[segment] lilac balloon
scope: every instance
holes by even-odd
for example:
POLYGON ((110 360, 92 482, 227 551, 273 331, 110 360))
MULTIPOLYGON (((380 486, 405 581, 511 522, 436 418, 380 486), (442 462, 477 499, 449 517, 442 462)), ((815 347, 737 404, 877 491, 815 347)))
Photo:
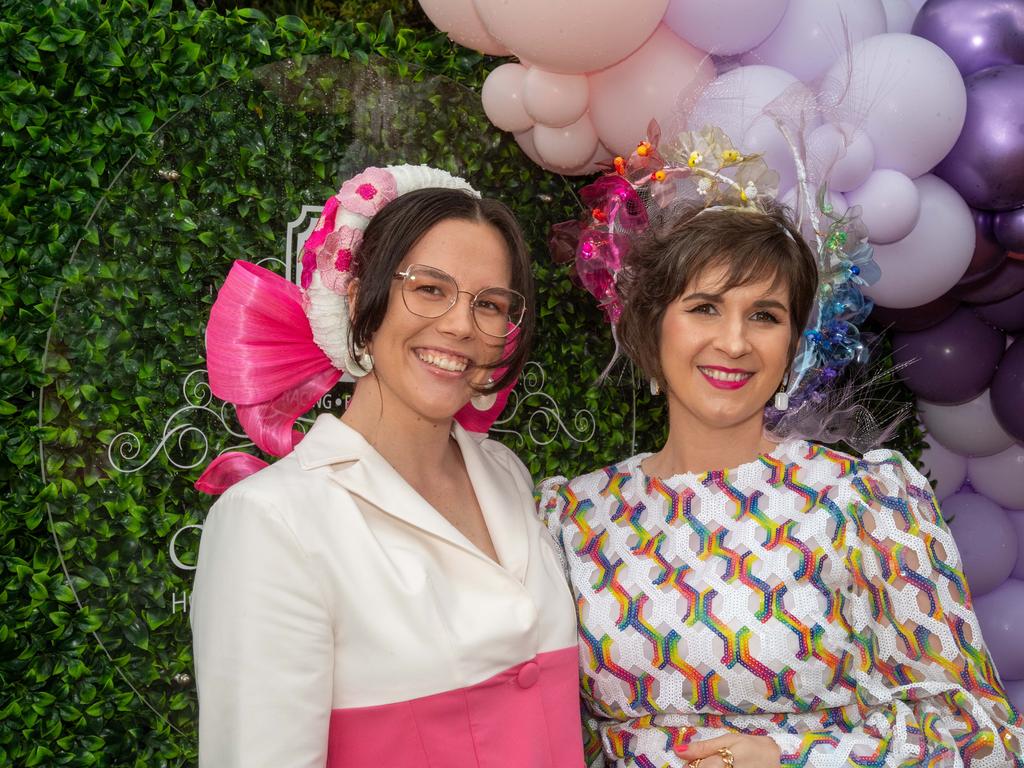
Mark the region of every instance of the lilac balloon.
POLYGON ((974 604, 984 638, 1001 678, 1013 680, 1024 679, 1024 643, 1020 642, 1024 634, 1024 581, 1011 578, 991 592, 978 598, 974 604))
POLYGON ((1009 701, 1019 712, 1024 712, 1024 680, 1012 680, 1004 678, 1002 681, 1009 701))
POLYGON ((978 305, 973 308, 976 314, 987 322, 1008 333, 1016 334, 1024 331, 1024 289, 1016 294, 1001 301, 978 305))
POLYGON ((776 27, 786 11, 788 0, 718 0, 714 3, 709 3, 704 0, 670 0, 663 21, 674 32, 698 48, 717 55, 741 54, 763 41, 776 27))
POLYGON ((1018 0, 930 0, 921 9, 913 23, 912 32, 937 44, 955 61, 961 73, 966 76, 988 67, 1007 64, 1024 64, 1024 5, 1018 0))
POLYGON ((1006 250, 996 241, 993 229, 994 213, 971 208, 975 226, 975 247, 971 262, 957 286, 964 286, 974 283, 991 274, 1002 265, 1006 258, 1006 250))
POLYGON ((995 210, 1010 210, 1024 205, 1024 110, 1020 107, 1024 99, 1024 65, 1006 65, 985 69, 966 78, 967 110, 965 122, 957 142, 935 169, 935 173, 952 184, 972 207, 995 210))
MULTIPOLYGON (((960 405, 940 405, 920 400, 918 404, 920 418, 930 435, 947 448, 963 456, 986 456, 1001 452, 1014 443, 1014 439, 1001 426, 994 413, 989 389, 977 397, 960 405)), ((999 368, 1005 364, 1005 357, 999 368)))
POLYGON ((996 214, 993 221, 993 231, 995 238, 1001 246, 1007 250, 1018 252, 1024 252, 1024 207, 996 214))
POLYGON ((919 465, 923 472, 927 473, 936 497, 941 502, 946 498, 960 490, 966 478, 967 470, 967 459, 945 448, 931 436, 925 436, 925 446, 920 456, 919 465))
POLYGON ((989 384, 1004 350, 1004 334, 988 325, 969 310, 961 307, 943 322, 924 330, 913 333, 894 333, 892 339, 894 362, 907 365, 898 374, 916 395, 933 403, 954 404, 966 402, 980 395, 989 384))
POLYGON ((1000 301, 1024 290, 1024 262, 1008 258, 1001 266, 987 276, 962 286, 956 286, 951 292, 954 296, 962 301, 979 304, 1000 301))
POLYGON ((886 31, 891 32, 910 33, 917 11, 908 0, 882 0, 885 9, 887 22, 886 31))
POLYGON ((875 305, 870 317, 884 328, 897 331, 912 332, 920 331, 933 326, 949 317, 960 305, 960 301, 946 293, 937 299, 917 307, 902 309, 896 309, 875 305))
POLYGON ((968 477, 974 489, 1007 509, 1024 509, 1024 447, 1016 444, 1002 452, 988 457, 974 458, 968 459, 968 477))
POLYGON ((1008 513, 1009 518, 1015 529, 1018 541, 1018 558, 1011 576, 1020 579, 1024 579, 1024 510, 1010 510, 1008 513))
POLYGON ((991 388, 992 408, 996 418, 1001 426, 1018 441, 1024 443, 1024 340, 1016 340, 1006 351, 993 378, 991 388))
POLYGON ((962 491, 946 499, 941 506, 943 516, 953 534, 962 559, 963 569, 973 596, 977 597, 991 591, 1010 577, 1018 557, 1018 543, 1016 531, 1006 511, 984 496, 970 491, 962 491))

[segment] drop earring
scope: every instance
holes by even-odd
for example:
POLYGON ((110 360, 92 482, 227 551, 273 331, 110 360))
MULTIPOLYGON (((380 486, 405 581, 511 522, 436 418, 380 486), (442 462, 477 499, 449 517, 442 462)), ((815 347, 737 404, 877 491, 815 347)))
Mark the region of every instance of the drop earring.
MULTIPOLYGON (((484 412, 490 410, 495 404, 497 400, 497 392, 492 392, 488 394, 478 394, 471 397, 471 403, 476 410, 484 412)), ((488 378, 485 386, 489 386, 493 384, 493 379, 488 378)))
POLYGON ((773 407, 778 411, 786 411, 789 406, 789 396, 786 390, 788 385, 789 377, 788 372, 781 384, 779 389, 774 396, 773 407))
POLYGON ((649 381, 650 392, 652 396, 656 396, 660 394, 660 386, 658 383, 657 379, 653 378, 649 381))
POLYGON ((351 365, 347 366, 347 372, 354 378, 360 378, 368 374, 373 368, 374 363, 373 358, 367 348, 362 346, 353 344, 351 347, 351 354, 347 356, 351 365), (354 359, 351 358, 354 354, 354 359))

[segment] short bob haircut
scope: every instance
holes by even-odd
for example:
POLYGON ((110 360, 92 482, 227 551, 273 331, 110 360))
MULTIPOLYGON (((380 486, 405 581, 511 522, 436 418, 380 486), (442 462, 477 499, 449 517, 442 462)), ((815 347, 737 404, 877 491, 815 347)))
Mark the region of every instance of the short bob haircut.
POLYGON ((680 297, 696 277, 709 269, 722 268, 728 271, 721 292, 767 279, 774 285, 788 286, 792 336, 789 355, 791 364, 801 334, 809 319, 818 285, 818 272, 815 257, 785 207, 773 200, 759 201, 757 210, 734 207, 705 207, 698 202, 687 202, 662 211, 633 243, 617 283, 624 308, 617 326, 618 339, 629 357, 645 374, 664 388, 665 382, 659 353, 663 317, 670 304, 680 297))
MULTIPOLYGON (((427 188, 407 192, 389 203, 370 220, 354 260, 352 272, 358 283, 358 296, 351 320, 350 347, 364 347, 368 345, 381 325, 387 311, 394 275, 407 254, 428 230, 446 219, 488 224, 496 229, 506 244, 512 288, 526 297, 526 309, 518 331, 506 340, 505 355, 489 368, 505 368, 502 375, 489 384, 478 388, 483 393, 497 392, 516 379, 530 355, 535 323, 534 293, 529 254, 520 227, 508 207, 496 200, 476 197, 465 191, 440 188, 427 188)), ((353 359, 358 358, 350 348, 353 359)))

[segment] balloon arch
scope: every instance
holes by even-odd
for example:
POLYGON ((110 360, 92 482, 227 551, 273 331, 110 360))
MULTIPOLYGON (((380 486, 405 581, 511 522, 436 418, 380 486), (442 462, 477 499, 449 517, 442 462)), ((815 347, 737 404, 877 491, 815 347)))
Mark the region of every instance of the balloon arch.
POLYGON ((827 185, 829 202, 839 210, 858 205, 883 277, 866 291, 875 304, 875 318, 892 328, 896 363, 908 363, 899 374, 919 399, 918 416, 929 434, 923 458, 960 548, 985 635, 1012 698, 1024 707, 1024 540, 1024 341, 1014 340, 1024 329, 1024 104, 1024 0, 646 0, 518 0, 514 3, 481 0, 420 0, 430 19, 458 43, 495 56, 515 56, 490 72, 482 91, 483 110, 497 127, 513 133, 522 150, 537 164, 566 175, 590 175, 617 155, 629 155, 654 117, 666 133, 712 125, 722 128, 742 152, 760 152, 780 175, 782 192, 796 184, 792 145, 800 147, 812 186, 827 185), (794 141, 779 133, 779 112, 800 127, 794 141))

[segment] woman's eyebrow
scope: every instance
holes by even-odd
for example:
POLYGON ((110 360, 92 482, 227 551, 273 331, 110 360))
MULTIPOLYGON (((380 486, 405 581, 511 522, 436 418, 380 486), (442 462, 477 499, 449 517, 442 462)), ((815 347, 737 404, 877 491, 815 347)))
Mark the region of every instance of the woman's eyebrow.
POLYGON ((761 299, 754 302, 753 305, 756 308, 776 308, 784 311, 788 311, 787 306, 783 303, 777 300, 771 299, 761 299))
POLYGON ((720 303, 722 300, 722 294, 715 294, 703 292, 697 292, 684 296, 680 299, 681 301, 700 300, 720 303))

